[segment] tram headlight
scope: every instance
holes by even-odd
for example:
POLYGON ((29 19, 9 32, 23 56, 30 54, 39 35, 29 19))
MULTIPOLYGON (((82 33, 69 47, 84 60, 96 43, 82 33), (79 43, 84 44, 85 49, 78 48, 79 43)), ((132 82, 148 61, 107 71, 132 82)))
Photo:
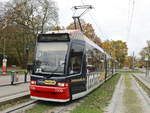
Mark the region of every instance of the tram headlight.
POLYGON ((57 86, 64 87, 68 87, 70 85, 67 83, 58 82, 57 85, 57 86))
POLYGON ((36 81, 31 81, 31 83, 30 81, 31 85, 35 85, 36 83, 36 81))

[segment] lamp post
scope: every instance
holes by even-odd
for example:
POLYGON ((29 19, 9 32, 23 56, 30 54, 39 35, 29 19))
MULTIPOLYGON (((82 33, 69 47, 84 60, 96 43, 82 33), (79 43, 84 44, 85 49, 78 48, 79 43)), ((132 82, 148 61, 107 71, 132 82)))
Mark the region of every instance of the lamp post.
POLYGON ((150 41, 147 41, 148 45, 148 74, 150 77, 150 41))
POLYGON ((26 63, 28 64, 29 51, 29 47, 26 47, 26 63))
POLYGON ((149 74, 149 68, 150 56, 150 41, 147 41, 148 46, 147 49, 147 54, 145 56, 146 68, 146 76, 150 75, 149 74))
MULTIPOLYGON (((6 49, 6 48, 5 44, 6 46, 5 42, 5 38, 3 36, 3 45, 4 43, 3 48, 3 56, 2 65, 2 69, 3 75, 6 75, 7 69, 7 61, 5 53, 6 49)), ((7 26, 7 19, 6 21, 2 29, 2 30, 6 28, 7 26)))
POLYGON ((149 56, 147 55, 145 56, 146 68, 146 73, 145 73, 147 77, 148 73, 148 64, 149 56))

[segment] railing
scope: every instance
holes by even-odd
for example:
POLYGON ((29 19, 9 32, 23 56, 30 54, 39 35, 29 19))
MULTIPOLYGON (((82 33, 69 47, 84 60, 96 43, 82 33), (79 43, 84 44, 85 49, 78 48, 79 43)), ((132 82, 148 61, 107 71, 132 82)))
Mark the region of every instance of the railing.
POLYGON ((7 85, 14 85, 20 83, 26 83, 30 81, 30 78, 29 73, 28 73, 25 71, 10 71, 6 73, 8 74, 7 75, 1 76, 0 77, 0 86, 7 85))

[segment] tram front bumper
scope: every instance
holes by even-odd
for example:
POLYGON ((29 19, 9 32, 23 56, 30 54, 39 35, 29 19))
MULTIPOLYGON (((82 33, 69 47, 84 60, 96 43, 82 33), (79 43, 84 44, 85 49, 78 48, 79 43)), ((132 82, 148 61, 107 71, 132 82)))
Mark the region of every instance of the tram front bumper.
POLYGON ((69 87, 60 87, 44 86, 34 85, 30 85, 30 94, 31 98, 40 100, 51 101, 61 102, 65 102, 70 100, 70 94, 69 87))

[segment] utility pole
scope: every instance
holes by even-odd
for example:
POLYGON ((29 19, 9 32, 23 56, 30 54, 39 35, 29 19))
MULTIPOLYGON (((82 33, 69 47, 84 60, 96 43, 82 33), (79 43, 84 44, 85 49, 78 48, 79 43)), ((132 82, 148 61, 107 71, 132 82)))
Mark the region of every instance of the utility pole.
MULTIPOLYGON (((3 45, 4 43, 3 48, 3 56, 2 65, 2 69, 3 75, 6 75, 7 69, 7 64, 6 53, 5 55, 6 49, 5 38, 3 36, 3 45)), ((6 28, 7 26, 7 20, 6 20, 2 29, 2 30, 6 28)))
POLYGON ((146 70, 146 73, 145 73, 147 77, 148 73, 148 61, 149 59, 147 54, 145 57, 146 68, 145 66, 146 70))
POLYGON ((145 69, 146 67, 146 73, 145 73, 147 77, 149 74, 149 68, 150 56, 150 41, 147 41, 148 47, 147 48, 147 52, 145 56, 145 60, 144 58, 146 65, 145 69))
MULTIPOLYGON (((3 58, 5 58, 5 53, 6 49, 5 42, 5 38, 3 36, 3 45, 4 43, 3 48, 3 58)), ((5 22, 5 24, 2 29, 2 30, 6 28, 7 26, 7 22, 5 22)))
POLYGON ((4 45, 3 50, 3 58, 5 58, 5 53, 6 49, 5 44, 5 37, 3 40, 3 45, 4 43, 3 47, 4 45))
POLYGON ((132 68, 134 71, 134 62, 135 64, 134 57, 134 52, 133 50, 132 62, 132 68))
POLYGON ((148 45, 148 56, 147 69, 147 75, 149 75, 150 73, 150 41, 147 41, 148 45))

